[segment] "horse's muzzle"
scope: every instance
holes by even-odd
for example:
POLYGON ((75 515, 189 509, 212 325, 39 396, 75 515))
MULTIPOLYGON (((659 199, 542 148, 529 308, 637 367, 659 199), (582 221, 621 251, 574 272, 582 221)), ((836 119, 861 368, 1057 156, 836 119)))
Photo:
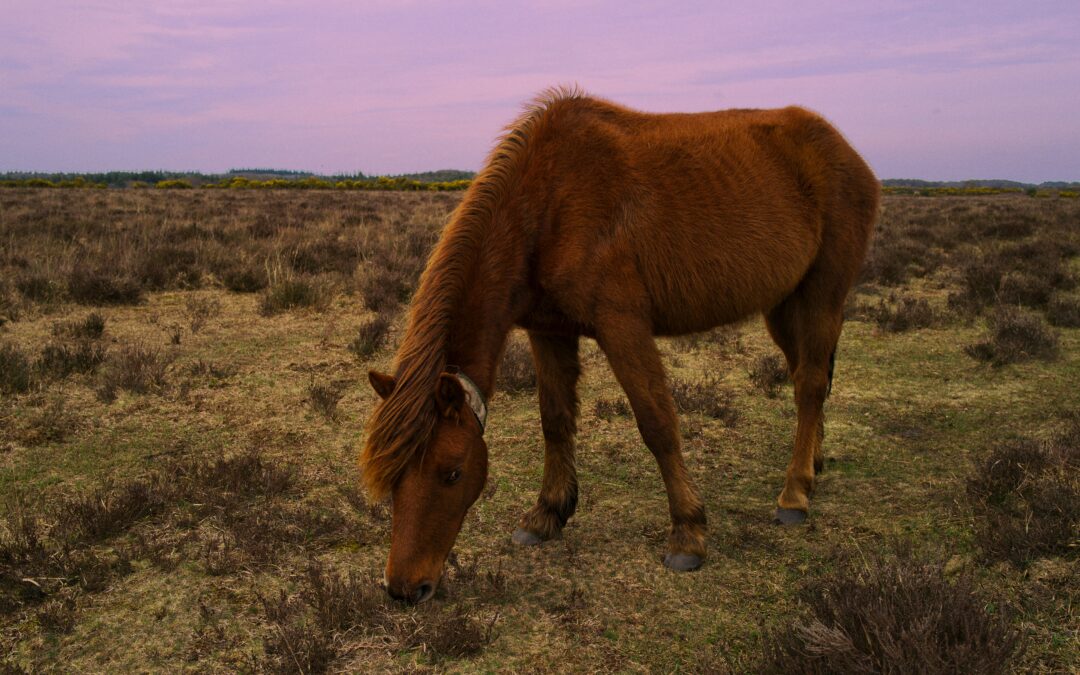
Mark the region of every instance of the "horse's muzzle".
POLYGON ((422 581, 416 584, 402 583, 387 583, 385 587, 389 595, 396 600, 403 601, 412 604, 417 604, 425 601, 431 598, 434 594, 435 588, 435 584, 429 581, 422 581))

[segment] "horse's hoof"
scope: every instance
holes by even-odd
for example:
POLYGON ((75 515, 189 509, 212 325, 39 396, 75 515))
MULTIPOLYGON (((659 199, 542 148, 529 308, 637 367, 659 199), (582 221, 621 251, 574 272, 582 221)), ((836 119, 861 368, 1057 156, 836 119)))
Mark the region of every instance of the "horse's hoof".
POLYGON ((527 546, 537 546, 542 543, 542 539, 536 534, 524 529, 519 528, 514 531, 512 537, 512 541, 518 545, 527 546))
POLYGON ((804 523, 807 518, 807 512, 797 509, 777 508, 774 514, 773 523, 781 525, 796 525, 804 523))
POLYGON ((664 565, 673 570, 683 572, 697 570, 702 564, 702 558, 696 555, 692 554, 677 553, 673 554, 668 553, 664 559, 664 565))

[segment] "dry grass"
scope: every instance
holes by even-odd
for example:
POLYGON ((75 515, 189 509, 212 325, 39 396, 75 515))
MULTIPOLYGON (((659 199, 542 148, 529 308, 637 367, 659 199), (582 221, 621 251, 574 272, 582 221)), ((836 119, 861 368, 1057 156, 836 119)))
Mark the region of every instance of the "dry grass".
MULTIPOLYGON (((1002 659, 1014 633, 1026 646, 1005 661, 1015 671, 1075 672, 1076 549, 1059 536, 1070 527, 1075 471, 1057 413, 1080 407, 1080 333, 1068 326, 1080 202, 1018 198, 886 198, 874 265, 864 279, 842 338, 826 425, 827 469, 819 478, 807 528, 783 529, 768 524, 789 456, 795 414, 789 386, 768 398, 783 368, 760 321, 660 344, 680 401, 686 468, 703 495, 709 519, 709 561, 691 576, 668 573, 659 562, 670 526, 661 479, 600 350, 584 339, 577 463, 581 502, 560 539, 528 551, 509 545, 509 534, 540 488, 544 444, 534 395, 502 396, 493 401, 486 438, 491 451, 490 482, 466 519, 436 597, 420 609, 393 604, 377 588, 389 540, 389 504, 368 504, 357 488, 355 458, 375 396, 364 383, 367 368, 389 369, 395 327, 432 243, 459 195, 168 191, 0 191, 0 360, 0 422, 0 665, 31 672, 218 671, 450 671, 757 672, 774 636, 817 639, 817 619, 835 635, 907 626, 896 640, 928 670, 948 644, 956 662, 978 663, 980 635, 998 635, 1002 659), (1023 361, 1006 368, 981 368, 964 353, 1005 293, 1057 325, 1057 359, 1023 361), (285 278, 321 284, 327 293, 317 308, 261 313, 270 282, 285 278), (888 312, 907 321, 928 305, 934 314, 933 330, 889 330, 873 312, 883 298, 888 312), (1035 463, 997 449, 1025 437, 1035 438, 1035 463), (891 543, 899 531, 916 542, 919 563, 907 563, 891 543), (105 351, 105 361, 80 373, 82 341, 105 351), (327 386, 328 425, 313 407, 310 386, 327 386), (77 268, 86 277, 81 301, 68 284, 77 268), (67 346, 45 360, 57 367, 39 367, 48 345, 67 346), (122 396, 125 373, 144 385, 122 396), (178 261, 160 274, 152 266, 168 255, 178 261), (942 618, 957 630, 924 631, 942 618), (1053 290, 1044 306, 1036 292, 1046 284, 1053 290), (930 599, 949 599, 939 618, 930 599), (126 359, 135 346, 153 358, 126 359), (97 399, 112 381, 115 400, 97 399), (969 261, 985 263, 980 282, 969 261)), ((853 659, 878 658, 888 640, 873 638, 853 659)), ((531 389, 528 349, 518 350, 522 392, 531 389)), ((836 643, 813 642, 820 657, 836 643)))

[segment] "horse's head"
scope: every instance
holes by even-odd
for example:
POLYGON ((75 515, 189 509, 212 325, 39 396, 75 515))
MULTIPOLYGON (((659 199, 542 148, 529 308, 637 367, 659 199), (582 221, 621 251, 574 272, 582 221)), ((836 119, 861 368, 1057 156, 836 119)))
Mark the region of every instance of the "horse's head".
MULTIPOLYGON (((445 561, 460 529, 467 511, 480 495, 486 482, 488 457, 481 419, 474 413, 478 392, 470 390, 456 374, 445 373, 440 376, 433 394, 439 416, 430 444, 415 454, 391 490, 392 508, 391 544, 385 575, 386 589, 392 597, 410 602, 421 602, 431 598, 440 579, 445 561)), ((371 371, 368 378, 376 392, 385 399, 394 391, 394 377, 371 371)))

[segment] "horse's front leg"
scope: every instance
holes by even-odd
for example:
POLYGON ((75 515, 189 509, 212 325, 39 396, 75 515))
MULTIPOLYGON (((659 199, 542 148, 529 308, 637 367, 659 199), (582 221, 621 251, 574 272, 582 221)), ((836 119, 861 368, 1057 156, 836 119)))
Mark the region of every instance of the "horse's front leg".
POLYGON ((554 336, 529 332, 537 376, 539 400, 545 447, 544 473, 538 501, 522 518, 512 538, 517 544, 536 545, 557 535, 574 512, 577 504, 577 482, 575 464, 574 440, 578 410, 576 387, 580 372, 578 337, 554 336))
POLYGON ((658 463, 667 493, 672 524, 664 564, 673 570, 686 571, 700 567, 706 555, 705 539, 707 528, 704 507, 686 469, 681 452, 677 418, 674 403, 659 354, 649 326, 637 315, 628 314, 621 316, 611 316, 602 326, 598 325, 598 343, 607 356, 615 376, 626 393, 635 415, 641 436, 658 463))

